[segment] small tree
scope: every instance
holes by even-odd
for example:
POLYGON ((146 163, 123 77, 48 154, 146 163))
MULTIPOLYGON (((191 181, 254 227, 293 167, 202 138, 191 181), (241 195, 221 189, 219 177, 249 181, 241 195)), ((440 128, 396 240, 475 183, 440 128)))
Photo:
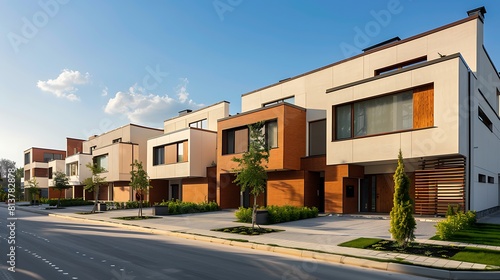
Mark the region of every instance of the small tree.
POLYGON ((106 177, 100 177, 100 173, 104 172, 106 170, 96 164, 88 163, 87 162, 86 167, 89 168, 92 174, 92 177, 86 178, 83 182, 85 190, 86 190, 90 192, 94 192, 94 205, 91 211, 91 213, 95 213, 97 209, 97 207, 99 191, 100 186, 105 184, 106 177))
POLYGON ((39 183, 37 181, 35 176, 28 181, 28 187, 29 185, 28 191, 30 195, 30 200, 35 201, 37 197, 39 197, 41 190, 39 187, 39 183))
POLYGON ((232 170, 236 173, 236 178, 233 182, 240 186, 242 192, 249 189, 254 199, 252 215, 252 228, 253 230, 256 223, 257 203, 257 197, 261 194, 265 192, 265 187, 267 183, 267 174, 266 170, 269 159, 269 150, 265 140, 263 131, 264 123, 261 122, 249 125, 250 135, 250 141, 248 149, 240 158, 234 157, 231 160, 238 163, 238 167, 232 170))
POLYGON ((62 194, 62 192, 72 187, 69 184, 69 180, 67 176, 64 172, 58 171, 57 170, 54 174, 54 180, 53 178, 54 183, 54 187, 53 188, 59 191, 59 195, 58 199, 57 208, 61 207, 60 206, 60 201, 62 194))
POLYGON ((131 163, 132 169, 130 173, 131 175, 131 180, 130 184, 133 190, 135 190, 139 195, 139 204, 138 217, 142 217, 142 213, 143 201, 144 194, 146 194, 150 186, 150 182, 149 177, 147 173, 143 168, 142 162, 135 161, 132 165, 131 163))
POLYGON ((410 196, 410 181, 405 172, 403 159, 401 151, 399 151, 397 168, 393 177, 394 179, 395 187, 393 201, 393 207, 390 213, 391 221, 389 230, 393 237, 401 247, 405 248, 409 243, 415 239, 414 231, 416 227, 416 222, 413 216, 413 203, 410 196))

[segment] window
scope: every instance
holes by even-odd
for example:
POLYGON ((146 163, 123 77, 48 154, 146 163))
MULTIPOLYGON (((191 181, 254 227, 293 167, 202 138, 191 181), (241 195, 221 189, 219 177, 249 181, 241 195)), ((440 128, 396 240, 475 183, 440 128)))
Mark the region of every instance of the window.
POLYGON ((24 155, 24 164, 26 165, 30 163, 31 161, 30 152, 26 153, 24 155))
POLYGON ((263 107, 265 107, 278 104, 280 103, 284 103, 285 102, 291 104, 295 104, 294 96, 290 96, 292 97, 285 98, 263 104, 263 107))
POLYGON ((74 163, 67 164, 66 167, 66 174, 69 176, 78 176, 78 162, 72 162, 74 163))
POLYGON ((495 183, 494 177, 490 176, 488 176, 488 183, 493 184, 495 183))
POLYGON ((177 162, 184 162, 184 143, 182 142, 178 143, 177 144, 177 162))
POLYGON ((335 107, 336 139, 346 139, 365 136, 404 130, 413 129, 413 91, 408 91, 402 93, 380 97, 340 106, 335 107))
POLYGON ((318 121, 314 121, 309 123, 309 156, 322 155, 326 154, 326 120, 320 120, 318 121))
POLYGON ((165 146, 160 146, 158 147, 154 147, 153 150, 153 165, 160 165, 165 164, 165 146))
POLYGON ((483 110, 479 107, 478 108, 478 117, 481 122, 483 122, 490 131, 492 131, 492 122, 490 120, 486 115, 483 110))
POLYGON ((189 126, 189 127, 202 129, 206 129, 208 128, 208 124, 207 119, 204 119, 202 120, 190 123, 189 126))
POLYGON ((228 154, 243 153, 248 150, 249 138, 249 132, 248 127, 239 127, 241 128, 236 128, 223 131, 223 148, 222 155, 228 154))
POLYGON ((112 140, 112 143, 118 143, 122 142, 122 138, 119 138, 112 140))
POLYGON ((349 105, 345 105, 336 107, 336 114, 335 118, 336 122, 336 139, 344 139, 351 138, 351 121, 352 107, 349 103, 349 105))
POLYGON ((53 169, 54 168, 50 167, 48 169, 48 178, 51 179, 52 179, 53 175, 53 169))
POLYGON ((483 174, 479 174, 478 177, 478 182, 482 183, 486 183, 486 176, 483 174))
POLYGON ((96 148, 98 146, 92 146, 91 145, 90 150, 91 155, 92 153, 96 148))
POLYGON ((53 160, 60 160, 62 159, 62 155, 61 154, 49 153, 44 153, 44 162, 49 162, 53 160))
POLYGON ((107 171, 108 167, 108 155, 106 154, 107 155, 103 155, 95 157, 94 158, 94 164, 98 166, 99 167, 104 169, 104 171, 107 171))
POLYGON ((186 162, 188 158, 187 151, 188 146, 187 145, 188 141, 181 141, 183 142, 179 142, 172 144, 166 145, 165 147, 166 161, 165 159, 166 164, 172 164, 177 163, 186 162))
POLYGON ((268 148, 277 148, 278 146, 278 127, 277 120, 272 121, 266 122, 265 127, 265 138, 268 148))
POLYGON ((415 65, 422 63, 427 61, 427 57, 423 56, 418 58, 407 61, 393 65, 379 69, 375 70, 375 76, 389 73, 415 65))

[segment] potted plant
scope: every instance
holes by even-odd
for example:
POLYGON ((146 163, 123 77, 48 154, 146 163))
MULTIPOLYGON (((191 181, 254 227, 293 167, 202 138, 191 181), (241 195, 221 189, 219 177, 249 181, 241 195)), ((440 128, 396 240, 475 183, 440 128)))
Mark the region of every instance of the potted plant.
POLYGON ((164 201, 161 203, 155 203, 152 208, 152 215, 156 216, 163 215, 168 215, 169 213, 168 206, 168 202, 164 202, 164 201))

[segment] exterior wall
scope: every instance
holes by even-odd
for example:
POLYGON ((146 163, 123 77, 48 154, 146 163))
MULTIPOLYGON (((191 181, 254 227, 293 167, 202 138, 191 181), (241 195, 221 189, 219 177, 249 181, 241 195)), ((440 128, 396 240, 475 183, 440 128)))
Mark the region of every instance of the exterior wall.
POLYGON ((222 155, 223 145, 222 135, 224 130, 248 125, 260 121, 272 120, 277 119, 278 125, 278 147, 270 150, 270 154, 268 166, 268 170, 300 170, 300 158, 306 155, 305 143, 306 135, 305 111, 300 108, 286 104, 279 104, 281 105, 267 107, 251 112, 243 113, 239 115, 221 120, 219 123, 217 145, 217 162, 220 173, 224 170, 230 170, 238 166, 231 159, 239 154, 230 154, 222 155))
POLYGON ((139 158, 139 149, 138 145, 133 144, 129 143, 125 143, 121 142, 106 146, 102 148, 98 148, 93 151, 93 157, 108 154, 108 165, 107 172, 103 172, 100 177, 106 177, 106 181, 110 182, 117 181, 129 181, 130 179, 131 164, 137 159, 139 158))
MULTIPOLYGON (((395 160, 400 148, 406 158, 413 158, 464 153, 459 143, 459 129, 466 120, 454 112, 460 112, 460 97, 465 96, 466 90, 461 87, 459 82, 460 74, 464 69, 462 60, 457 57, 423 67, 390 76, 343 88, 331 93, 331 104, 336 105, 422 86, 433 83, 434 89, 434 125, 426 129, 414 129, 410 131, 338 141, 333 141, 333 131, 327 134, 328 141, 327 148, 327 164, 358 163, 389 160, 395 160), (374 146, 379 148, 373 150, 374 146)), ((332 118, 328 118, 327 127, 334 127, 332 118)), ((328 115, 332 116, 334 112, 332 108, 328 108, 328 115)))
POLYGON ((289 205, 302 207, 305 203, 304 182, 304 171, 284 171, 282 172, 269 172, 268 174, 267 193, 266 191, 267 199, 267 205, 276 205, 280 206, 285 205, 289 205))
POLYGON ((72 155, 85 152, 83 150, 83 143, 85 140, 70 138, 66 138, 67 142, 66 157, 72 156, 72 155))
POLYGON ((209 194, 208 191, 208 178, 194 178, 190 179, 184 179, 182 185, 182 201, 198 203, 203 202, 207 202, 209 194))
POLYGON ((216 153, 215 149, 217 136, 215 132, 192 128, 187 128, 182 130, 167 134, 151 139, 147 143, 147 168, 149 176, 153 179, 182 178, 185 177, 207 177, 206 168, 217 161, 216 153), (172 164, 153 165, 153 148, 159 146, 180 142, 187 140, 187 154, 188 158, 187 162, 176 163, 172 164))
MULTIPOLYGON (((67 174, 69 178, 69 184, 73 186, 82 185, 84 180, 92 176, 91 170, 85 166, 89 163, 92 163, 92 155, 88 154, 76 154, 66 158, 65 161, 66 166, 67 166, 72 163, 77 163, 78 167, 78 175, 74 176, 70 176, 67 172, 67 174)), ((68 171, 67 168, 66 171, 68 171)))
MULTIPOLYGON (((474 100, 472 111, 472 145, 473 149, 471 177, 472 185, 470 196, 470 208, 477 211, 486 210, 500 205, 500 158, 495 151, 500 151, 500 118, 498 117, 497 94, 491 95, 496 89, 495 84, 486 82, 483 76, 473 80, 474 87, 479 89, 473 92, 474 100), (479 107, 491 122, 491 131, 478 117, 479 111, 479 107), (486 176, 486 182, 479 182, 479 174, 486 176), (493 182, 487 181, 490 176, 493 182)), ((492 81, 496 81, 498 86, 500 84, 498 77, 495 77, 492 81)))
POLYGON ((153 204, 155 203, 159 203, 163 201, 167 201, 169 197, 169 182, 168 180, 152 179, 150 183, 152 187, 149 190, 148 196, 148 201, 153 204))
POLYGON ((170 133, 187 128, 190 123, 196 122, 207 118, 207 130, 216 131, 217 129, 217 122, 218 120, 229 116, 229 102, 224 101, 180 116, 164 121, 164 133, 166 134, 170 133))
POLYGON ((52 168, 52 178, 49 178, 48 181, 48 185, 49 187, 53 187, 54 185, 54 179, 53 181, 54 175, 57 171, 65 173, 65 160, 53 160, 48 163, 48 169, 52 168))
POLYGON ((130 125, 130 134, 131 142, 137 144, 139 149, 139 154, 137 158, 138 161, 143 163, 143 167, 147 170, 147 143, 148 139, 159 136, 163 134, 162 130, 155 129, 142 127, 140 126, 130 125))
POLYGON ((38 187, 42 190, 41 197, 48 197, 50 194, 48 189, 49 185, 48 173, 49 163, 44 162, 44 153, 60 154, 63 160, 66 155, 66 151, 59 150, 53 149, 37 148, 33 147, 24 151, 24 154, 30 153, 29 163, 24 165, 25 175, 25 192, 29 197, 27 189, 29 189, 29 185, 28 181, 35 176, 38 183, 38 187))
POLYGON ((118 202, 124 202, 131 201, 135 200, 135 198, 132 194, 133 191, 129 185, 129 182, 114 182, 112 188, 113 186, 113 199, 111 200, 118 202))

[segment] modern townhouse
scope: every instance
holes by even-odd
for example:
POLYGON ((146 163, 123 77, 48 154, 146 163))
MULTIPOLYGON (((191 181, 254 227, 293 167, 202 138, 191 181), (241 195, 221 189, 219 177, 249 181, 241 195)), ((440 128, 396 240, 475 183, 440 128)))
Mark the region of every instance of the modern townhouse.
POLYGON ((235 164, 230 159, 247 150, 249 138, 247 125, 261 120, 266 123, 265 133, 270 149, 267 190, 259 204, 314 206, 325 212, 342 213, 374 212, 387 213, 391 210, 394 187, 392 176, 396 168, 398 152, 402 151, 408 173, 411 179, 411 194, 415 204, 415 213, 425 215, 444 214, 449 204, 485 213, 500 206, 500 124, 499 109, 500 77, 483 44, 483 32, 486 9, 483 7, 469 11, 466 18, 403 40, 395 38, 366 49, 360 54, 242 95, 242 113, 219 120, 217 147, 217 200, 223 209, 252 204, 248 194, 241 194, 233 182, 235 176, 231 171, 235 164))
MULTIPOLYGON (((132 124, 128 124, 118 128, 99 135, 90 136, 88 140, 82 143, 83 153, 90 154, 92 158, 92 162, 103 168, 106 171, 99 175, 106 178, 106 185, 99 188, 99 199, 111 201, 123 202, 135 200, 135 194, 130 187, 130 183, 132 164, 136 160, 143 163, 144 168, 146 169, 147 155, 146 148, 148 139, 162 134, 163 130, 132 124)), ((93 193, 84 191, 84 198, 88 200, 94 199, 93 193)), ((89 157, 86 155, 78 157, 78 163, 88 162, 89 157)), ((81 182, 86 178, 79 176, 78 181, 81 182)), ((79 165, 80 170, 89 168, 79 165)))
POLYGON ((39 148, 33 147, 24 151, 24 170, 25 192, 25 197, 30 198, 29 190, 30 186, 29 181, 35 178, 38 184, 38 188, 40 188, 40 197, 49 198, 54 197, 54 194, 49 189, 49 181, 51 181, 53 172, 61 168, 61 162, 64 162, 66 155, 66 151, 53 149, 39 148))
POLYGON ((223 101, 194 111, 186 110, 179 112, 179 116, 164 121, 164 134, 148 140, 147 145, 147 170, 150 177, 152 187, 149 191, 151 202, 161 202, 162 200, 177 199, 190 202, 216 201, 216 169, 217 155, 216 151, 217 135, 217 120, 229 116, 229 102, 223 101))
POLYGON ((84 140, 81 139, 67 138, 67 147, 65 163, 65 172, 68 178, 68 182, 71 187, 66 193, 66 198, 84 198, 84 190, 83 181, 87 178, 92 177, 91 171, 85 166, 89 163, 92 163, 92 154, 84 152, 83 145, 84 140))

